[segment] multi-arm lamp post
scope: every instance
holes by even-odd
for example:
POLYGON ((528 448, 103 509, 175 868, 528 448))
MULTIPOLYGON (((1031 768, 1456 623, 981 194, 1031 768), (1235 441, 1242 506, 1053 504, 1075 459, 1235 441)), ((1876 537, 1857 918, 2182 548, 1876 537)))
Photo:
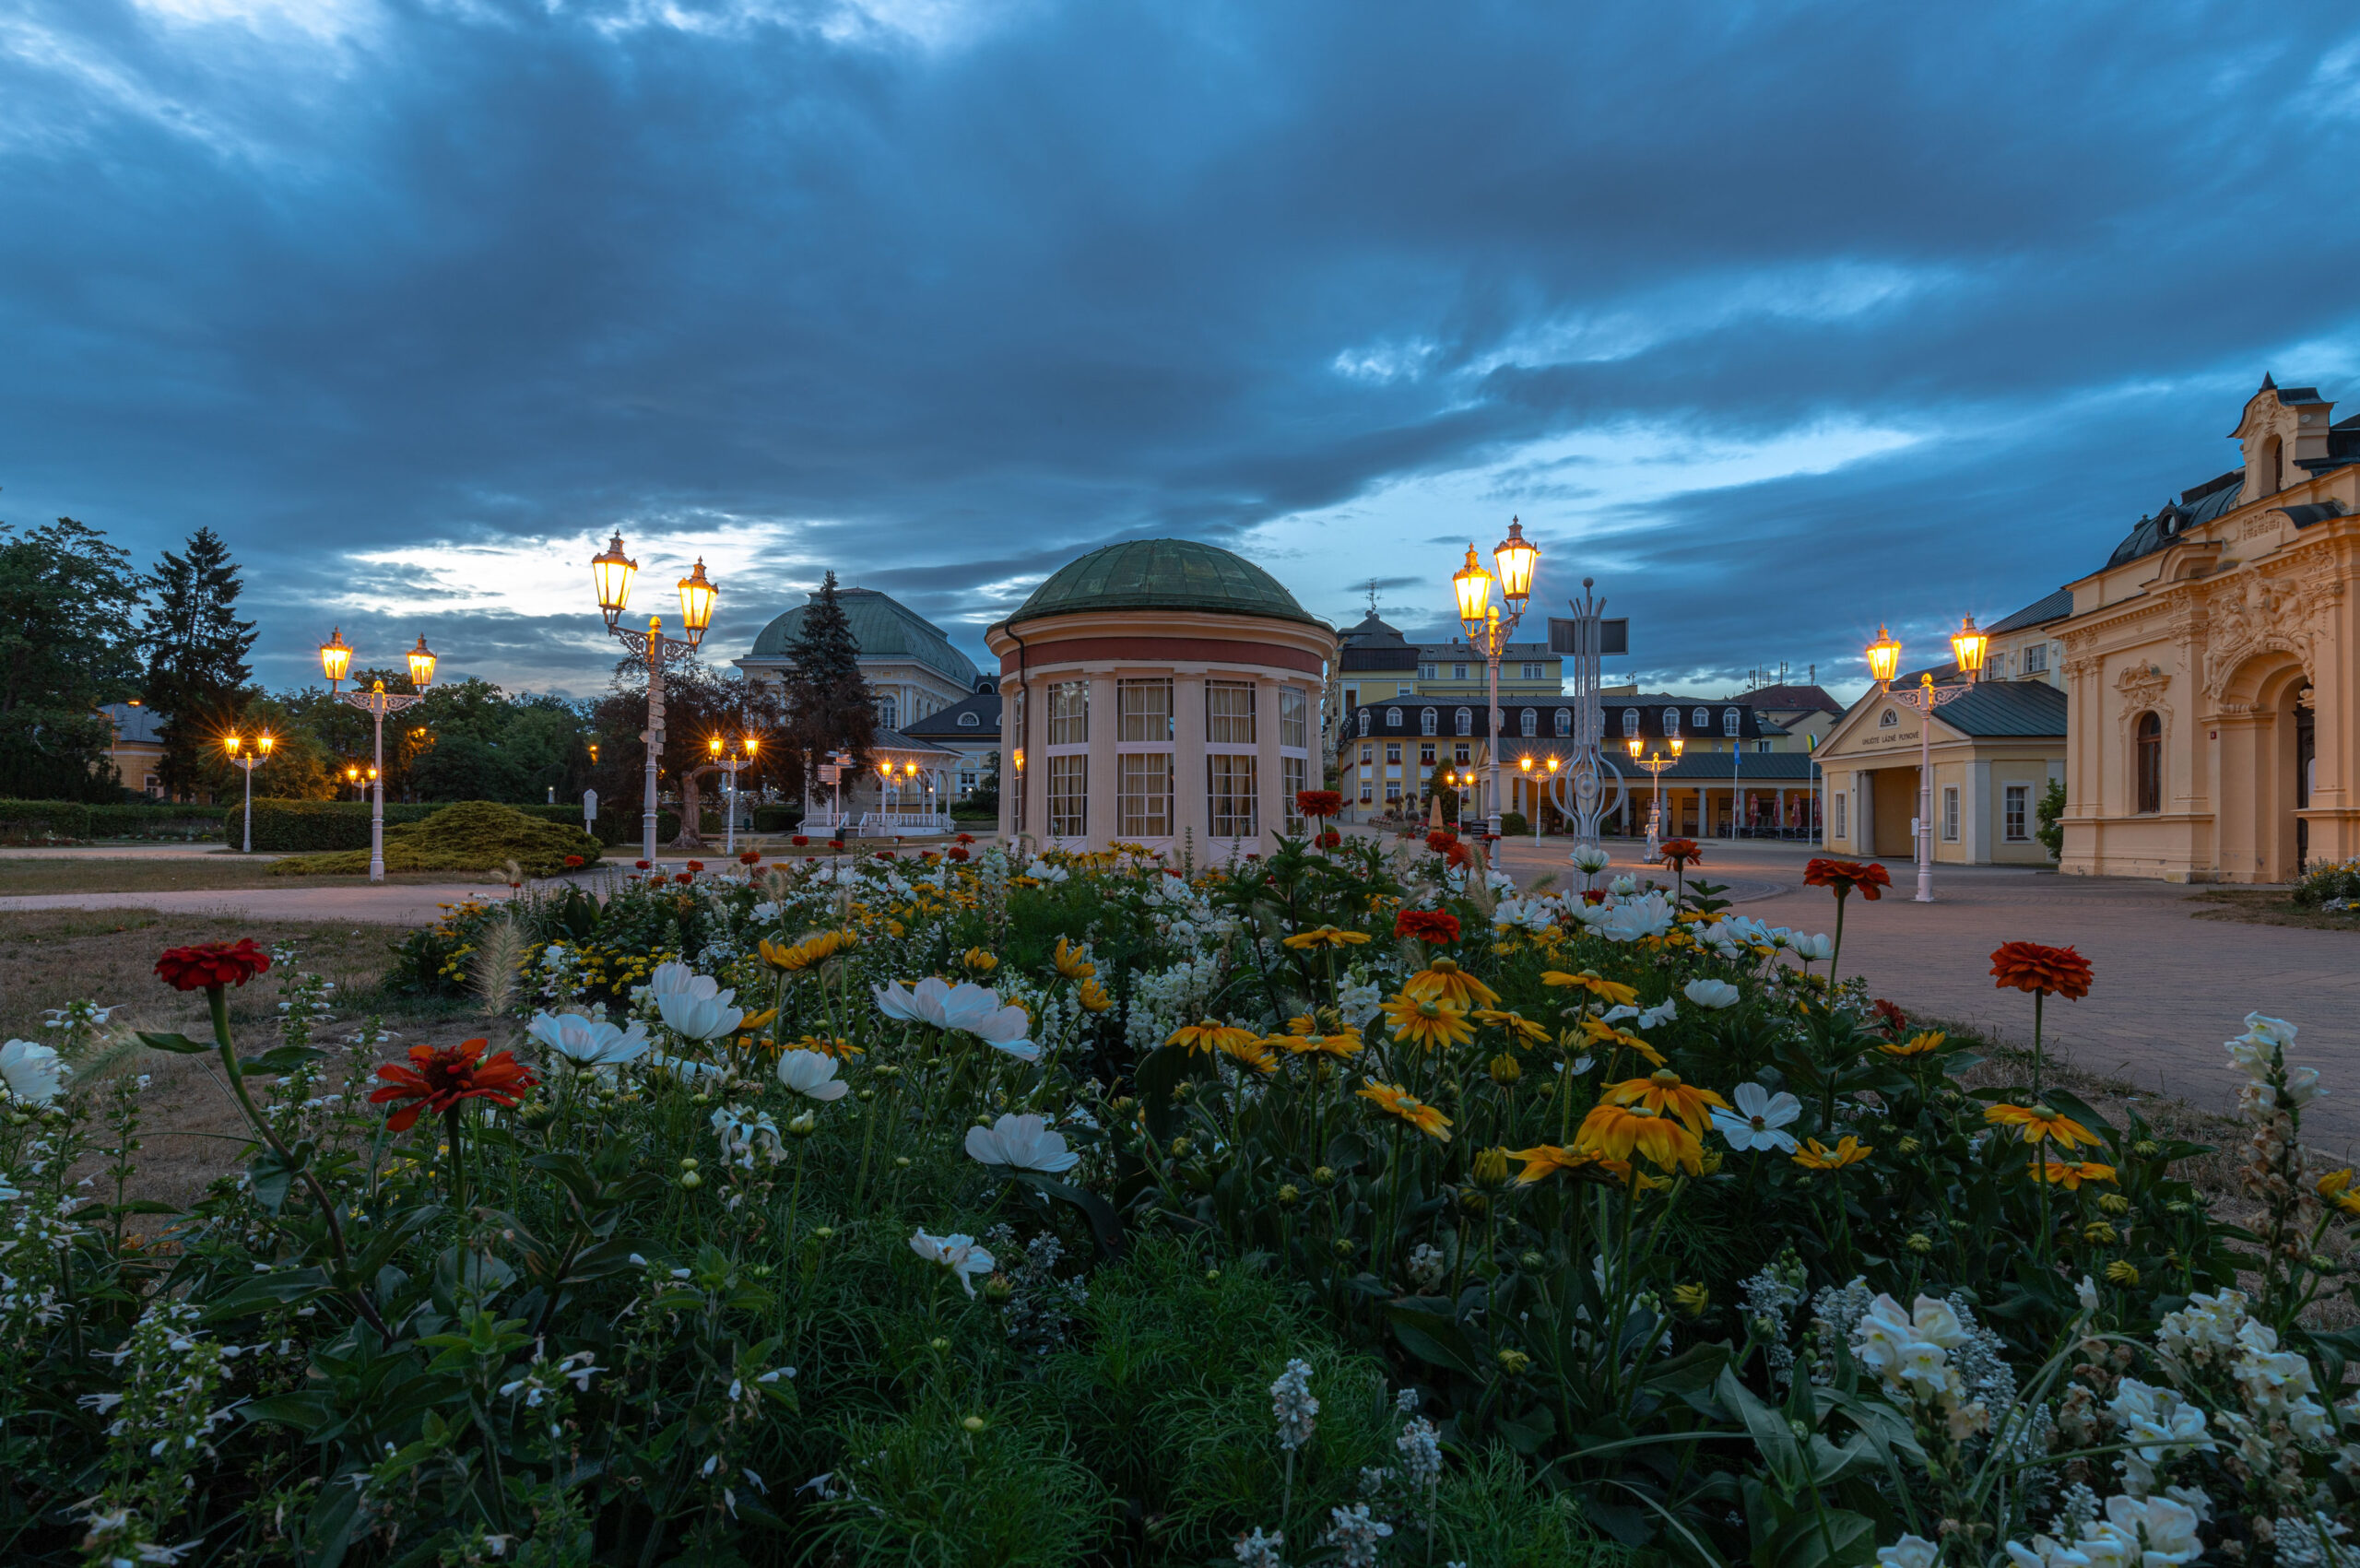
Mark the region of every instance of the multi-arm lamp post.
POLYGON ((268 758, 275 745, 275 738, 266 732, 248 743, 233 733, 224 742, 229 760, 242 769, 245 775, 243 840, 243 853, 252 854, 252 775, 254 769, 268 758))
POLYGON ((1513 518, 1507 537, 1495 547, 1496 579, 1502 591, 1503 607, 1487 606, 1495 573, 1480 565, 1473 545, 1469 545, 1465 564, 1452 578, 1466 643, 1484 658, 1488 673, 1489 717, 1487 724, 1490 801, 1488 815, 1488 835, 1497 839, 1501 830, 1499 738, 1499 666, 1510 638, 1528 605, 1540 549, 1523 537, 1519 520, 1513 518))
POLYGON ((1651 862, 1655 857, 1659 836, 1661 798, 1660 774, 1680 759, 1684 749, 1684 738, 1675 736, 1667 740, 1671 754, 1668 757, 1658 753, 1642 757, 1645 742, 1636 737, 1629 740, 1627 748, 1634 765, 1648 772, 1654 777, 1654 796, 1646 834, 1647 845, 1646 856, 1651 862))
POLYGON ((429 649, 423 634, 407 657, 416 694, 386 693, 382 680, 373 681, 372 691, 342 693, 337 690, 348 674, 353 650, 341 640, 339 628, 319 649, 323 668, 336 700, 372 714, 373 732, 373 762, 369 774, 372 789, 372 842, 369 878, 372 883, 384 881, 383 829, 384 785, 383 775, 383 731, 385 715, 410 708, 424 701, 423 693, 432 681, 438 656, 429 649))
POLYGON ((1966 681, 1959 685, 1937 687, 1930 672, 1924 674, 1918 689, 1893 690, 1891 684, 1899 664, 1901 646, 1881 624, 1878 638, 1865 651, 1880 692, 1919 712, 1921 741, 1919 808, 1916 831, 1917 887, 1913 902, 1932 902, 1932 866, 1934 855, 1930 747, 1931 718, 1936 709, 1967 694, 1983 667, 1988 640, 1967 615, 1960 631, 1950 637, 1956 662, 1966 681))
POLYGON ((725 817, 725 853, 734 856, 735 820, 738 808, 738 775, 740 769, 753 762, 759 745, 759 737, 749 735, 742 737, 742 753, 725 753, 725 741, 718 736, 708 737, 708 752, 714 765, 720 767, 726 774, 726 804, 725 817))
POLYGON ((643 737, 647 747, 643 784, 643 857, 652 862, 656 859, 658 831, 658 770, 664 737, 664 669, 667 663, 683 661, 698 647, 710 624, 718 590, 707 578, 700 557, 690 576, 678 582, 685 637, 667 637, 662 631, 660 617, 651 616, 645 631, 620 627, 619 619, 625 610, 638 564, 624 553, 623 541, 617 530, 607 550, 592 560, 597 601, 609 631, 644 661, 648 674, 648 719, 643 737))

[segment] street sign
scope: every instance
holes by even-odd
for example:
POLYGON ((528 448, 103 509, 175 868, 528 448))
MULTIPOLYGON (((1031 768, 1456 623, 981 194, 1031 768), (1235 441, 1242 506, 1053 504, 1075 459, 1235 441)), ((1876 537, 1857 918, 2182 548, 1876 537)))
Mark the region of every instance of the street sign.
POLYGON ((1594 650, 1587 650, 1581 646, 1583 619, 1551 617, 1549 642, 1551 653, 1575 656, 1587 651, 1602 655, 1628 655, 1628 618, 1598 618, 1597 622, 1600 645, 1594 650))
POLYGON ((840 778, 840 768, 832 764, 821 764, 818 770, 820 782, 832 784, 838 783, 840 778))
POLYGON ((598 796, 595 788, 587 788, 584 791, 582 801, 584 819, 585 826, 597 820, 598 796))

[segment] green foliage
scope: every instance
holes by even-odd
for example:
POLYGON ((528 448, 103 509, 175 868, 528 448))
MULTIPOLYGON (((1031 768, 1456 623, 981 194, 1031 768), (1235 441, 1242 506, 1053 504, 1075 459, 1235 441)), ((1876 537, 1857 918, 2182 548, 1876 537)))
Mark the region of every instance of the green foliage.
POLYGON ((2052 778, 2036 809, 2036 838, 2047 850, 2053 863, 2060 859, 2063 842, 2061 819, 2067 805, 2066 790, 2062 780, 2052 778))
MULTIPOLYGON (((254 850, 294 854, 368 848, 371 835, 371 807, 367 802, 262 798, 254 801, 254 850)), ((383 809, 389 834, 395 827, 425 821, 443 808, 432 804, 388 802, 383 809)), ((506 808, 519 814, 553 824, 579 826, 579 808, 526 803, 506 808)), ((242 812, 242 802, 221 809, 233 813, 242 812)))
POLYGON ((1529 819, 1522 812, 1511 810, 1503 813, 1501 831, 1504 837, 1521 837, 1529 835, 1532 830, 1529 819))
POLYGON ((979 1409, 980 1431, 968 1431, 965 1417, 947 1409, 928 1408, 908 1417, 847 1423, 840 1435, 857 1492, 820 1506, 812 1549, 825 1560, 916 1568, 1040 1568, 1081 1562, 1110 1536, 1114 1521, 1102 1484, 1062 1446, 1054 1421, 1025 1422, 1015 1410, 979 1409))
POLYGON ((126 555, 80 523, 63 517, 56 524, 21 532, 0 525, 0 795, 93 801, 117 799, 118 780, 107 755, 112 737, 112 725, 95 708, 136 694, 137 647, 129 631, 143 585, 126 555))
POLYGON ((785 682, 788 748, 802 760, 807 776, 817 779, 816 769, 833 750, 852 753, 855 767, 864 767, 875 742, 877 720, 873 699, 858 664, 858 645, 840 604, 834 573, 831 570, 808 607, 790 652, 785 682))
POLYGON ((152 803, 90 804, 77 801, 0 799, 0 839, 27 843, 72 842, 115 838, 185 841, 220 838, 225 813, 237 808, 152 803))
MULTIPOLYGON (((498 871, 513 860, 528 875, 549 878, 567 869, 569 856, 585 864, 597 860, 602 846, 575 824, 538 818, 512 807, 479 801, 438 808, 418 820, 387 825, 384 836, 384 859, 387 871, 474 873, 498 871)), ((275 864, 273 873, 290 876, 351 874, 369 870, 368 818, 360 813, 362 848, 294 855, 275 864)), ((348 830, 354 811, 336 803, 276 803, 274 828, 289 831, 348 830)))
POLYGON ((2308 867, 2290 896, 2295 903, 2314 908, 2330 905, 2349 909, 2360 897, 2360 859, 2319 864, 2308 867))
POLYGON ((145 698, 165 718, 160 729, 164 751, 156 770, 167 794, 178 796, 222 783, 218 741, 242 721, 240 692, 252 676, 244 658, 255 638, 254 623, 238 619, 233 610, 244 584, 224 541, 208 527, 202 527, 187 540, 184 554, 161 553, 155 574, 155 592, 139 635, 146 654, 145 698))

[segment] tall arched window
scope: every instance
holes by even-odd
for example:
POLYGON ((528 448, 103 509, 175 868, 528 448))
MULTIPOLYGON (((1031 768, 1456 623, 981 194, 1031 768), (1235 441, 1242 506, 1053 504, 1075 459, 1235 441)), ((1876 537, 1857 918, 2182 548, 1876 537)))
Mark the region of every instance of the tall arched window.
POLYGON ((1359 711, 1359 735, 1364 737, 1369 735, 1372 722, 1372 713, 1369 709, 1363 708, 1359 711))
POLYGON ((1641 711, 1635 708, 1626 708, 1622 711, 1622 733, 1625 739, 1636 737, 1640 735, 1642 720, 1641 711))
POLYGON ((2274 494, 2284 489, 2284 454, 2283 442, 2279 437, 2273 436, 2267 441, 2263 455, 2263 470, 2268 481, 2268 493, 2274 494))
POLYGON ((1663 710, 1663 733, 1666 738, 1680 735, 1681 722, 1680 711, 1675 707, 1669 707, 1663 710))
POLYGON ((1722 732, 1724 737, 1735 737, 1740 735, 1740 710, 1733 707, 1724 710, 1722 717, 1722 732))
POLYGON ((2158 714, 2151 711, 2142 714, 2135 725, 2135 749, 2136 811, 2140 813, 2159 813, 2161 808, 2163 760, 2162 750, 2162 724, 2158 714))
POLYGON ((1572 713, 1570 709, 1561 708, 1555 711, 1554 734, 1561 738, 1570 737, 1572 733, 1572 713))
POLYGON ((1701 707, 1694 710, 1692 719, 1694 729, 1700 733, 1709 733, 1711 719, 1708 711, 1701 707))
POLYGON ((1473 733, 1473 720, 1471 709, 1467 707, 1459 707, 1455 713, 1455 733, 1461 737, 1470 737, 1473 733))
POLYGON ((1538 716, 1536 709, 1527 708, 1520 711, 1520 735, 1527 737, 1533 737, 1538 736, 1538 716))
POLYGON ((1437 734, 1437 711, 1432 707, 1421 709, 1420 732, 1422 736, 1434 736, 1437 734))
POLYGON ((1401 710, 1397 707, 1388 707, 1386 712, 1386 723, 1389 730, 1398 731, 1402 722, 1401 710))
POLYGON ((894 696, 882 696, 877 700, 877 721, 884 728, 897 727, 897 703, 894 696))

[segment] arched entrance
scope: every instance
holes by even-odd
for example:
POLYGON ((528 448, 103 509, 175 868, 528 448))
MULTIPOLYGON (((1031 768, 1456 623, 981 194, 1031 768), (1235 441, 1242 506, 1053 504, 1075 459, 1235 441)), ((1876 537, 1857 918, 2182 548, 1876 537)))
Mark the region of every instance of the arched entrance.
POLYGON ((2310 679, 2290 652, 2274 651, 2258 654, 2238 669, 2223 691, 2220 720, 2220 869, 2233 881, 2283 882, 2297 878, 2307 850, 2307 826, 2299 813, 2309 807, 2314 750, 2310 679))

